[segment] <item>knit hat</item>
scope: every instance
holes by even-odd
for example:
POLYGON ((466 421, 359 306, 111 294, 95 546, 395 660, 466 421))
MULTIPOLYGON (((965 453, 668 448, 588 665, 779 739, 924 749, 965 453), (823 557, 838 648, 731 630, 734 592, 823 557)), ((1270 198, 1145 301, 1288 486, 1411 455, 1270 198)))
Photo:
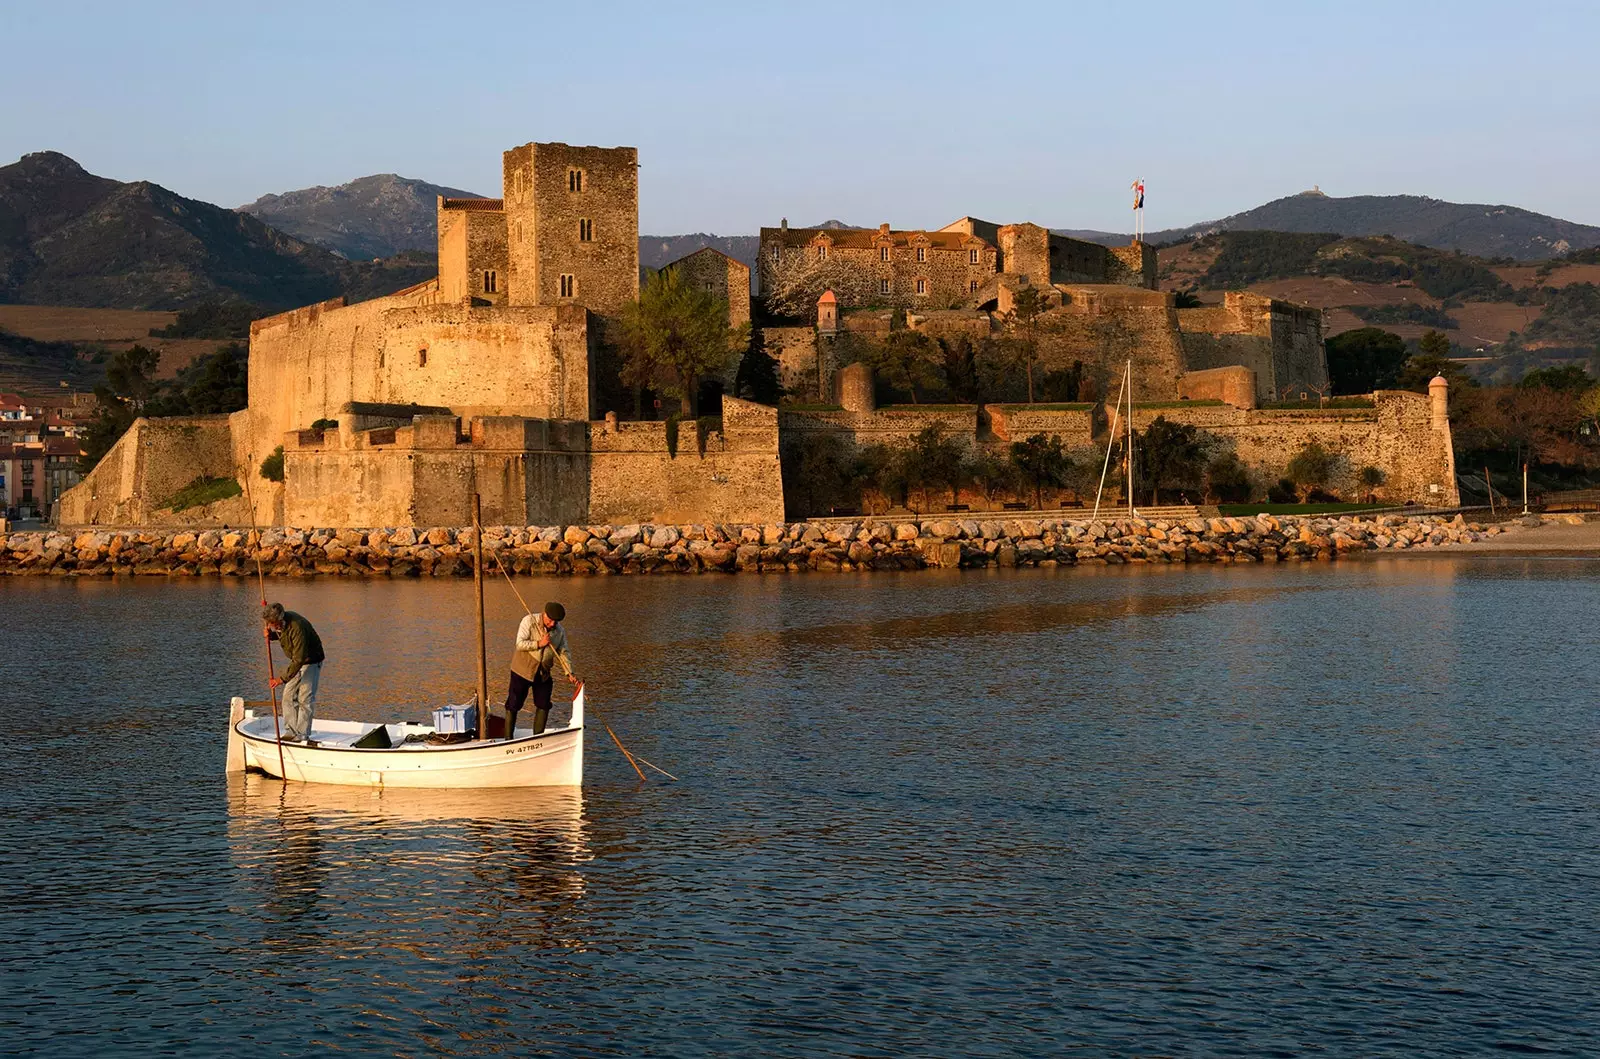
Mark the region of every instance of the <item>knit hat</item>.
POLYGON ((558 602, 547 602, 544 607, 544 615, 556 622, 560 622, 564 620, 565 614, 564 606, 558 602))

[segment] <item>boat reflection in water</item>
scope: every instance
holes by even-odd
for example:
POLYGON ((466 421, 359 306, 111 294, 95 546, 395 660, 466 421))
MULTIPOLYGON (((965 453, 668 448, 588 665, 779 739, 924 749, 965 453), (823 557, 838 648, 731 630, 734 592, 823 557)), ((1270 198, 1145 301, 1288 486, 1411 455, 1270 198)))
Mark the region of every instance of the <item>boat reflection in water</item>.
MULTIPOLYGON (((582 952, 585 947, 576 910, 585 890, 582 868, 591 858, 579 787, 474 790, 378 788, 292 783, 250 773, 228 776, 230 850, 246 906, 236 911, 274 958, 336 951, 341 958, 378 956, 383 977, 454 978, 462 1000, 536 988, 542 961, 517 959, 517 953, 582 952), (495 960, 468 973, 477 959, 495 960)), ((392 982, 383 991, 395 1001, 392 982)))

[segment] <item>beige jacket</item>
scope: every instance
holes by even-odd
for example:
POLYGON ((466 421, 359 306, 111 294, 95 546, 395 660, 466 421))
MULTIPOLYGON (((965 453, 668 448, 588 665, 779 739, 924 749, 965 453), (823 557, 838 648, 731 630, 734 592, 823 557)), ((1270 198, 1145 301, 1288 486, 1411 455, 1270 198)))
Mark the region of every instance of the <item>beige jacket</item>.
POLYGON ((531 682, 539 672, 548 678, 552 673, 555 664, 559 663, 569 680, 573 677, 566 635, 562 624, 558 622, 549 631, 549 644, 542 648, 537 645, 544 629, 539 616, 530 614, 523 619, 517 632, 516 643, 510 666, 512 672, 531 682))

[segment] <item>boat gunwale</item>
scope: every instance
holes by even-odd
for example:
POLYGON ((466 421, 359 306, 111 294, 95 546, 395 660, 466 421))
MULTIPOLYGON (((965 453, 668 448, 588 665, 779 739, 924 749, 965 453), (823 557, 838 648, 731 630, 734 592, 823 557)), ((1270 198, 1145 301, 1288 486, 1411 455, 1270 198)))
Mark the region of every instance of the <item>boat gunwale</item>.
MULTIPOLYGON (((311 751, 377 753, 404 753, 409 754, 486 749, 513 745, 534 740, 582 732, 584 725, 550 730, 533 735, 500 740, 482 740, 464 743, 439 745, 423 745, 408 750, 405 745, 385 747, 360 747, 319 743, 314 746, 298 741, 288 740, 282 742, 283 746, 293 751, 311 751)), ((236 733, 244 740, 267 747, 277 747, 280 741, 257 736, 242 730, 241 726, 250 720, 257 720, 261 718, 243 718, 234 727, 236 733)))

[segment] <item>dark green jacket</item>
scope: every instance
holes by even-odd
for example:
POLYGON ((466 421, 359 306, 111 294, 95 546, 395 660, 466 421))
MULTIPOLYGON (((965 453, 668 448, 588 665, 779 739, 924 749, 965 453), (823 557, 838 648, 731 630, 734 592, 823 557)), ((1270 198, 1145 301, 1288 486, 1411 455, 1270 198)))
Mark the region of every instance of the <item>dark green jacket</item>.
POLYGON ((281 677, 286 681, 294 676, 305 665, 322 663, 325 657, 321 641, 316 631, 304 617, 295 612, 285 611, 285 626, 278 636, 289 665, 281 677))

